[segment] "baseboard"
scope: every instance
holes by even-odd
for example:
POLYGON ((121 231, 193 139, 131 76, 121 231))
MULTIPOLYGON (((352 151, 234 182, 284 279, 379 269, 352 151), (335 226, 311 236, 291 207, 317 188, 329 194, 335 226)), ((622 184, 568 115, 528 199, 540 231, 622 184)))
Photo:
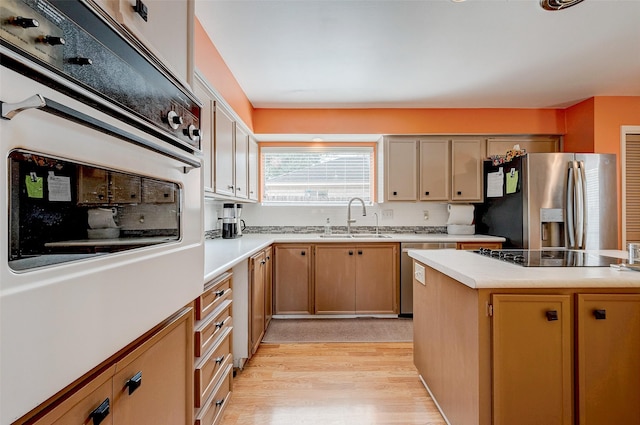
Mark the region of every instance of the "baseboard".
POLYGON ((435 397, 421 375, 419 375, 419 377, 423 385, 429 394, 437 408, 440 413, 445 421, 447 425, 451 425, 450 421, 448 419, 442 409, 438 403, 437 399, 435 397))

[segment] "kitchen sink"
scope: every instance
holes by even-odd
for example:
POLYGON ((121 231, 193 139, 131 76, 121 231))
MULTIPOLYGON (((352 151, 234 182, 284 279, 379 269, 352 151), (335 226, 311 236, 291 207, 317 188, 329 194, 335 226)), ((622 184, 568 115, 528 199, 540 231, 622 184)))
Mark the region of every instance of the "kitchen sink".
POLYGON ((389 238, 392 236, 381 234, 333 234, 329 235, 321 234, 320 237, 323 238, 345 239, 356 238, 389 238))

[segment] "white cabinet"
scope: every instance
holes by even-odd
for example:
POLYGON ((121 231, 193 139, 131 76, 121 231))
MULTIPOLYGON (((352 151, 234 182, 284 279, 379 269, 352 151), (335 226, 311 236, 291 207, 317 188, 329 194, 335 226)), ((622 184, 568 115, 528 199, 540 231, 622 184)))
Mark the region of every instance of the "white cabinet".
POLYGON ((244 199, 248 199, 248 162, 249 136, 247 131, 246 131, 236 123, 235 126, 235 151, 234 155, 235 161, 235 179, 234 183, 235 195, 237 198, 244 199))
POLYGON ((95 0, 98 5, 129 33, 135 37, 147 49, 170 71, 182 81, 192 84, 193 62, 194 58, 193 49, 194 15, 194 0, 95 0))
POLYGON ((249 200, 254 201, 258 201, 258 189, 259 181, 258 177, 259 163, 259 151, 257 142, 254 138, 250 137, 249 140, 248 163, 248 187, 249 191, 248 196, 249 200))
POLYGON ((484 141, 481 137, 424 137, 419 139, 398 137, 385 139, 385 197, 387 201, 455 201, 476 202, 482 200, 482 165, 484 141))
POLYGON ((214 102, 214 171, 214 190, 216 194, 232 197, 235 197, 234 173, 235 161, 234 152, 235 122, 230 113, 218 102, 214 102))
POLYGON ((203 165, 202 169, 203 175, 203 182, 205 195, 213 193, 214 189, 213 171, 214 169, 213 143, 213 125, 215 101, 214 96, 208 88, 200 76, 196 74, 194 81, 194 92, 196 96, 202 103, 200 123, 201 127, 201 134, 200 138, 203 157, 203 165))

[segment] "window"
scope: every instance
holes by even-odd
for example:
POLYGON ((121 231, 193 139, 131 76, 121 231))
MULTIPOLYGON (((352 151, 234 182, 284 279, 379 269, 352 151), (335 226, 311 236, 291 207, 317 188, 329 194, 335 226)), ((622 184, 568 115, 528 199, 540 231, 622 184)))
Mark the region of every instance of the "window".
POLYGON ((262 202, 266 204, 306 204, 343 205, 354 197, 360 197, 367 203, 374 203, 375 156, 375 143, 361 143, 356 146, 349 144, 328 144, 302 146, 298 144, 286 145, 272 145, 264 142, 261 147, 262 202))

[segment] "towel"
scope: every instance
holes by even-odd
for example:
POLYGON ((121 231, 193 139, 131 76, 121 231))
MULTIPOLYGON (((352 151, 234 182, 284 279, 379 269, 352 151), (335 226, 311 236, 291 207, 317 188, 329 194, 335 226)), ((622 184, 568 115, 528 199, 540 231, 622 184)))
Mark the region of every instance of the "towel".
POLYGON ((473 224, 474 220, 474 206, 466 204, 448 204, 447 208, 449 213, 449 217, 447 223, 448 224, 468 225, 473 224))

